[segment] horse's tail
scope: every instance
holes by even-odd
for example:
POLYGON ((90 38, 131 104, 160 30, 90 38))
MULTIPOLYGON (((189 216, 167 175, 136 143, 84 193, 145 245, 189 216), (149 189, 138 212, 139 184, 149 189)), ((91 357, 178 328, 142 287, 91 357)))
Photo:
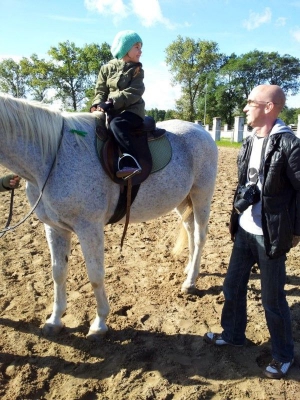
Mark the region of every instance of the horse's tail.
POLYGON ((184 222, 188 219, 190 218, 193 213, 193 208, 191 198, 188 196, 184 205, 184 209, 180 211, 181 217, 181 225, 179 233, 176 239, 172 253, 174 257, 178 257, 184 249, 188 244, 188 238, 186 230, 184 226, 184 222))

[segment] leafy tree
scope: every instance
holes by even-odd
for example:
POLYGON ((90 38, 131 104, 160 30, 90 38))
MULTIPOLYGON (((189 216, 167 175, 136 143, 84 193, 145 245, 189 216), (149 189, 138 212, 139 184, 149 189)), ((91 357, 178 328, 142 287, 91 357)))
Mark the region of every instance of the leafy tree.
POLYGON ((192 111, 191 108, 191 104, 189 95, 182 89, 182 93, 181 97, 177 100, 175 102, 176 106, 175 113, 175 118, 184 120, 189 121, 193 121, 195 118, 195 108, 193 104, 192 107, 192 111))
POLYGON ((264 53, 255 50, 239 57, 233 54, 228 58, 226 63, 222 67, 220 73, 223 76, 230 76, 231 83, 235 86, 238 92, 242 92, 245 98, 247 98, 252 89, 264 81, 264 78, 262 72, 265 68, 265 60, 264 53))
POLYGON ((284 107, 284 108, 280 114, 279 117, 280 118, 287 124, 292 124, 297 125, 298 123, 298 115, 300 115, 300 108, 292 108, 284 107))
POLYGON ((82 61, 86 68, 88 81, 86 90, 85 91, 85 95, 88 100, 84 110, 88 111, 92 105, 92 101, 94 97, 94 91, 100 68, 103 65, 113 58, 110 50, 110 46, 105 42, 100 45, 96 44, 85 45, 82 50, 80 57, 82 61))
POLYGON ((233 84, 235 85, 238 92, 242 92, 244 98, 247 98, 254 87, 260 84, 278 84, 286 93, 290 92, 295 95, 299 90, 300 86, 299 75, 300 77, 300 60, 294 57, 287 55, 281 56, 277 53, 274 52, 270 53, 254 50, 238 57, 234 53, 230 56, 225 64, 221 69, 221 74, 225 75, 227 74, 231 75, 233 84))
POLYGON ((5 59, 0 63, 0 91, 10 94, 15 97, 20 98, 26 98, 27 90, 27 76, 23 73, 21 65, 15 61, 11 58, 5 59))
POLYGON ((267 83, 277 85, 281 87, 285 93, 289 92, 293 95, 298 94, 300 87, 300 60, 294 57, 289 55, 285 55, 281 56, 276 52, 272 52, 270 53, 266 53, 266 74, 265 78, 267 83))
POLYGON ((175 111, 173 110, 167 110, 165 114, 165 120, 169 120, 177 118, 175 116, 175 111))
POLYGON ((145 111, 146 115, 151 116, 157 122, 163 121, 175 118, 173 110, 166 110, 168 111, 163 110, 159 110, 156 108, 154 109, 147 110, 145 111))
POLYGON ((165 110, 159 110, 156 108, 146 111, 146 113, 147 115, 153 117, 157 123, 159 121, 163 121, 165 120, 165 116, 166 112, 165 110))
POLYGON ((182 97, 176 103, 179 112, 184 111, 183 118, 192 121, 196 119, 196 102, 198 94, 204 86, 206 77, 209 72, 217 70, 223 57, 218 51, 218 46, 216 42, 210 41, 204 41, 200 40, 196 41, 190 38, 185 38, 178 36, 176 40, 169 45, 166 50, 166 64, 170 67, 170 71, 173 76, 172 83, 182 84, 182 97))
POLYGON ((217 84, 215 92, 215 96, 217 101, 217 109, 222 119, 231 125, 233 121, 234 116, 243 114, 243 109, 246 99, 254 87, 261 84, 276 84, 282 87, 285 93, 291 92, 293 94, 299 92, 300 60, 287 55, 281 56, 277 53, 268 53, 255 50, 237 57, 234 53, 229 56, 217 75, 217 84))
POLYGON ((45 59, 39 60, 36 54, 34 54, 29 58, 22 58, 20 62, 20 66, 23 73, 26 77, 28 89, 33 99, 39 101, 48 101, 46 100, 48 90, 51 89, 51 79, 53 71, 53 64, 44 60, 45 59))
POLYGON ((211 73, 205 78, 205 83, 197 98, 197 118, 205 125, 211 125, 214 117, 217 116, 221 116, 217 107, 216 92, 217 88, 216 81, 216 73, 211 73))
POLYGON ((52 84, 57 93, 55 97, 63 102, 64 105, 76 111, 81 108, 91 95, 91 91, 95 85, 96 75, 99 71, 101 65, 108 60, 111 56, 108 45, 103 43, 102 48, 95 44, 87 45, 82 49, 78 47, 72 42, 67 41, 63 43, 59 43, 58 47, 51 47, 48 53, 52 58, 54 65, 52 80, 52 84))
POLYGON ((177 118, 176 117, 176 112, 173 110, 159 110, 156 108, 154 109, 146 110, 145 112, 147 116, 151 116, 157 122, 173 119, 177 118))

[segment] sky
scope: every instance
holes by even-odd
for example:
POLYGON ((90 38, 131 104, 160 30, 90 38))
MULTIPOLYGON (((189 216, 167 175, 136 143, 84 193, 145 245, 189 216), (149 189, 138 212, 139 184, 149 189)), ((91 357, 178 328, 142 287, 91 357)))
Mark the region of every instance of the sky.
MULTIPOLYGON (((179 35, 185 38, 214 41, 218 44, 219 51, 227 55, 234 53, 240 55, 256 49, 265 52, 277 52, 281 55, 287 54, 300 59, 300 0, 254 0, 250 1, 234 0, 42 0, 0 0, 0 59, 12 58, 17 61, 22 57, 29 57, 33 54, 37 54, 39 58, 48 58, 47 53, 51 47, 57 47, 59 43, 67 41, 74 42, 79 48, 86 44, 106 42, 111 45, 116 32, 129 29, 136 31, 143 40, 143 51, 141 59, 145 73, 145 89, 144 99, 148 110, 155 108, 166 110, 175 108, 175 100, 180 97, 180 86, 171 86, 171 76, 165 63, 166 49, 179 35)), ((287 103, 288 107, 300 107, 300 95, 289 97, 287 103)))

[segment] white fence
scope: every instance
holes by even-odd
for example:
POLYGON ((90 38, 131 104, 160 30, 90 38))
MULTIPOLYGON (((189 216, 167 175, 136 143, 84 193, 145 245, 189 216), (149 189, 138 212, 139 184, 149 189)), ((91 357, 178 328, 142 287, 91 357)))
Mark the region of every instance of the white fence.
MULTIPOLYGON (((211 134, 211 135, 215 141, 219 141, 222 138, 230 139, 233 142, 240 142, 252 132, 248 128, 247 124, 244 123, 244 117, 235 117, 234 125, 233 129, 230 130, 226 124, 221 128, 221 118, 216 116, 213 120, 213 125, 211 130, 208 124, 203 127, 211 134)), ((296 136, 300 138, 300 115, 298 115, 298 122, 297 126, 291 126, 296 136)), ((202 125, 201 121, 197 120, 196 119, 195 123, 202 125)))

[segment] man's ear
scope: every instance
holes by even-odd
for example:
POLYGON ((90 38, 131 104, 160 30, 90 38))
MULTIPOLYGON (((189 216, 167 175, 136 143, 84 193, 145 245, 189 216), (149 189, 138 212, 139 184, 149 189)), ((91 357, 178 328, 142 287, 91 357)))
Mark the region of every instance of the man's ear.
POLYGON ((265 113, 269 113, 270 112, 275 109, 273 108, 275 107, 273 102, 268 102, 265 107, 265 113))

